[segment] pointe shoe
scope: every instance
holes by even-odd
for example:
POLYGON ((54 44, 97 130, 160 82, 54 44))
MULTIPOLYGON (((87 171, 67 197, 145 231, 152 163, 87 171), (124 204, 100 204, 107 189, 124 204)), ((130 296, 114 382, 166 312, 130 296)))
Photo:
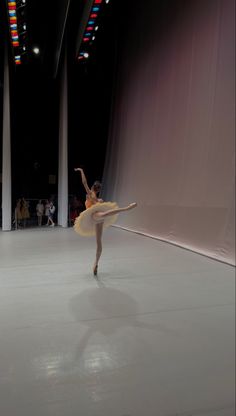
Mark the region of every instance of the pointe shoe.
POLYGON ((132 209, 136 207, 137 205, 137 203, 135 202, 133 203, 132 203, 128 205, 128 209, 132 209))
POLYGON ((96 277, 98 269, 98 265, 96 265, 93 270, 93 273, 96 277))

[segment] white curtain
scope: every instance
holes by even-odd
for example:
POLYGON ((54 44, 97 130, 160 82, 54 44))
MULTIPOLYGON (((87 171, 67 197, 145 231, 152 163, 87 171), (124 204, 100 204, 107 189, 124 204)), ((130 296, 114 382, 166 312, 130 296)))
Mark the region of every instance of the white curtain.
POLYGON ((190 249, 235 265, 234 218, 234 143, 235 133, 234 118, 235 114, 234 103, 235 98, 234 37, 235 22, 234 0, 195 0, 171 2, 151 0, 149 3, 131 1, 134 7, 130 8, 124 28, 125 38, 121 47, 110 140, 107 155, 103 181, 106 199, 115 200, 121 205, 134 201, 138 201, 138 208, 130 213, 119 216, 118 224, 123 227, 155 237, 190 249), (134 26, 130 32, 131 21, 134 26))

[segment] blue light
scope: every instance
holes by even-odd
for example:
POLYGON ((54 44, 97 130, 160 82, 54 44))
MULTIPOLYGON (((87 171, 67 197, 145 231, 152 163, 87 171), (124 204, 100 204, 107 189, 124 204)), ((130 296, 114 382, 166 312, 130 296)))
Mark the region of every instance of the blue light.
POLYGON ((91 33, 89 32, 87 33, 85 33, 85 37, 87 37, 91 36, 91 33))
POLYGON ((88 25, 92 25, 96 22, 94 20, 90 20, 89 22, 88 20, 88 25))
POLYGON ((100 8, 98 7, 93 7, 92 10, 94 12, 96 12, 100 10, 100 8))

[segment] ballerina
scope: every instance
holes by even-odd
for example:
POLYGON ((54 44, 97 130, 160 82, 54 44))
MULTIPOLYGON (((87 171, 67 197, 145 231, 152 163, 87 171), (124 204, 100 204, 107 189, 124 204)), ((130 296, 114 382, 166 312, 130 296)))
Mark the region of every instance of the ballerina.
POLYGON ((114 202, 105 202, 98 197, 101 189, 101 182, 95 181, 90 190, 84 172, 82 168, 75 168, 74 170, 80 172, 83 185, 86 191, 86 203, 85 201, 86 210, 81 213, 75 220, 74 228, 76 232, 83 236, 96 236, 96 243, 97 245, 95 262, 93 267, 93 271, 94 275, 97 275, 98 267, 98 263, 102 253, 102 237, 103 229, 108 227, 113 224, 116 220, 119 213, 122 212, 128 211, 136 207, 138 203, 132 203, 125 207, 121 208, 114 202))

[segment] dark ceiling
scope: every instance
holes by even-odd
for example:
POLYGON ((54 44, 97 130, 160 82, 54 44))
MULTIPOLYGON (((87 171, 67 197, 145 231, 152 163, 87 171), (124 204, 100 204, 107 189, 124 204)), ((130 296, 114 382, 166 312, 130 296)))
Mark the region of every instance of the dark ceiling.
MULTIPOLYGON (((29 196, 40 194, 44 196, 47 191, 47 181, 48 175, 57 173, 58 129, 59 122, 60 82, 61 66, 60 53, 64 51, 66 44, 68 52, 69 145, 69 169, 71 173, 70 184, 71 188, 77 187, 73 175, 73 166, 80 163, 90 172, 91 178, 101 179, 108 135, 115 52, 114 43, 114 22, 118 25, 118 19, 114 19, 114 10, 117 2, 111 0, 102 18, 101 24, 91 54, 91 58, 85 63, 78 63, 75 53, 85 0, 60 0, 43 2, 42 0, 26 0, 27 50, 23 64, 16 67, 11 58, 11 129, 12 145, 13 191, 15 195, 22 193, 29 196), (39 46, 40 54, 36 56, 32 51, 34 46, 39 46), (36 172, 34 168, 36 164, 40 167, 36 172)), ((7 37, 10 47, 6 8, 1 4, 2 10, 1 17, 5 16, 5 40, 7 37)), ((0 36, 0 62, 3 62, 3 36, 0 36)), ((0 172, 1 170, 1 145, 0 147, 0 172)))
MULTIPOLYGON (((18 13, 21 11, 24 15, 23 19, 25 20, 27 26, 26 39, 26 45, 27 49, 22 58, 24 64, 34 64, 43 71, 48 73, 49 76, 55 77, 57 73, 63 42, 66 36, 70 54, 75 58, 76 44, 78 41, 78 37, 82 24, 81 19, 86 8, 89 2, 85 0, 58 0, 54 1, 30 0, 26 0, 25 6, 19 8, 21 4, 21 0, 17 0, 18 13), (40 50, 40 54, 36 56, 32 50, 36 45, 40 50)), ((0 52, 2 58, 2 53, 4 37, 10 40, 10 36, 8 23, 7 0, 1 0, 0 3, 0 52)), ((111 10, 111 1, 108 8, 111 10)), ((93 0, 89 0, 91 4, 93 0)))

